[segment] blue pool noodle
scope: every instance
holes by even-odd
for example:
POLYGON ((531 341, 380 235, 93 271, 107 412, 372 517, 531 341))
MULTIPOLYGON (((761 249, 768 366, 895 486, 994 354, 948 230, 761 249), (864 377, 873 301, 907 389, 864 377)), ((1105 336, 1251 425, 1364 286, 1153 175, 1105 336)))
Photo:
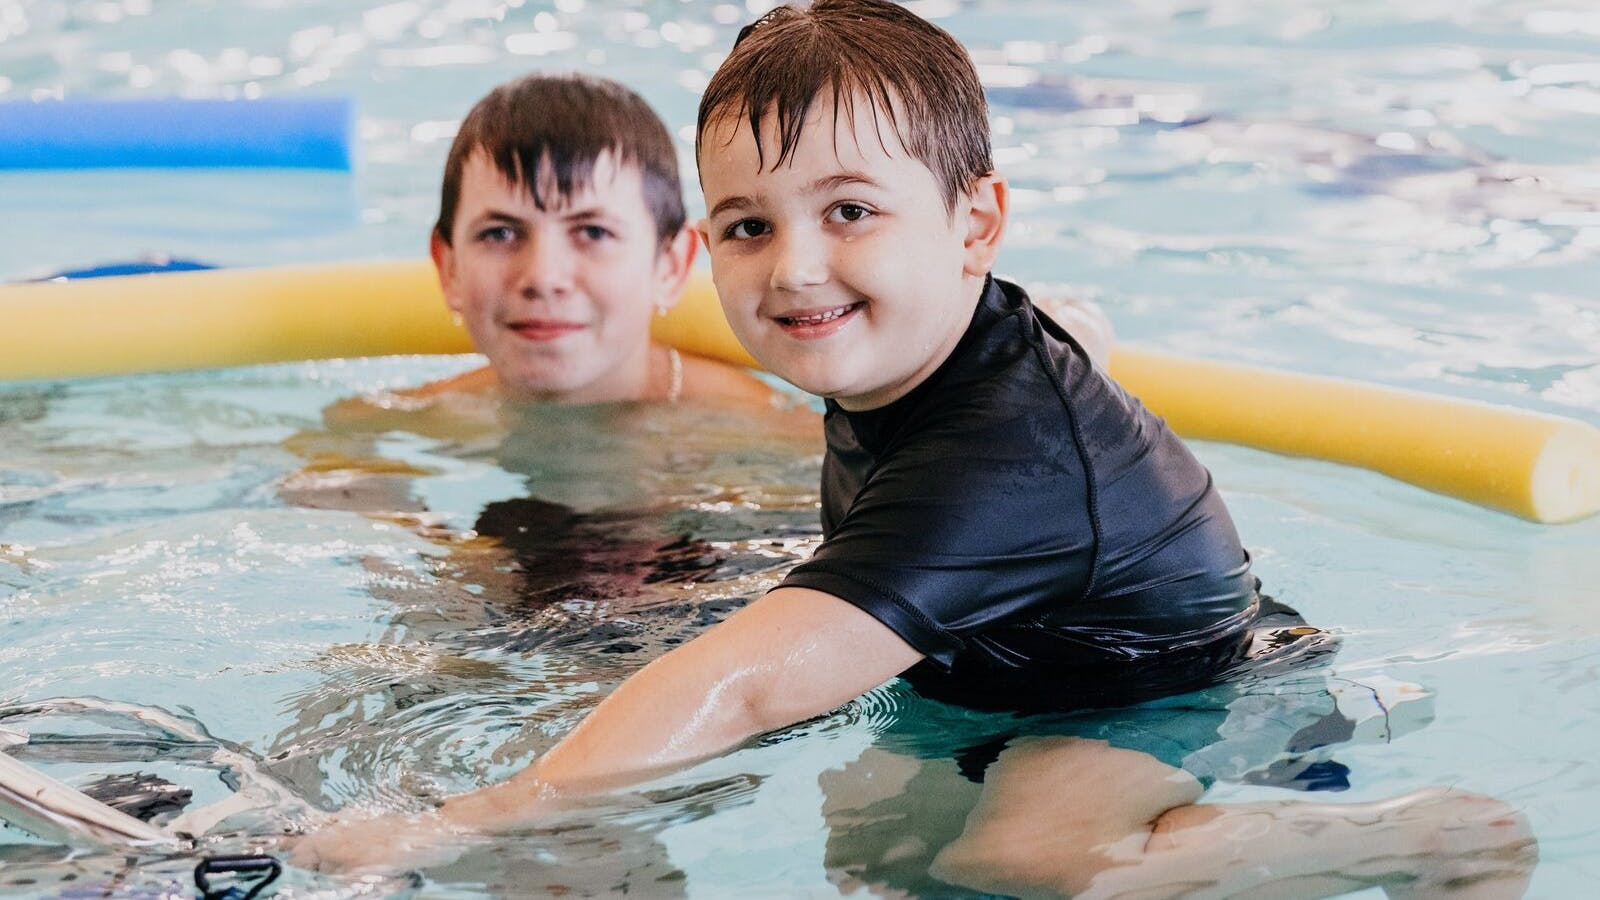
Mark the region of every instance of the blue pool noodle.
POLYGON ((279 97, 247 100, 182 99, 76 99, 0 102, 0 169, 255 167, 348 170, 353 166, 355 107, 348 97, 291 98, 279 97))

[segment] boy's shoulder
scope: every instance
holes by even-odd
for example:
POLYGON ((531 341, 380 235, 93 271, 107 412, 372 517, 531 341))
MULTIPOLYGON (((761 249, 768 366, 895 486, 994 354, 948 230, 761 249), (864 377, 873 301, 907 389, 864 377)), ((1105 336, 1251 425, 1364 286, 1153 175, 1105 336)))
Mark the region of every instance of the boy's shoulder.
POLYGON ((772 436, 797 438, 809 442, 816 442, 820 431, 817 413, 801 398, 773 387, 744 367, 702 356, 686 354, 682 356, 682 388, 679 400, 686 404, 749 416, 752 427, 772 436))
POLYGON ((681 400, 716 404, 745 405, 770 405, 779 397, 779 393, 766 383, 755 377, 745 368, 722 361, 692 354, 682 354, 680 358, 682 367, 682 381, 681 400))
POLYGON ((339 400, 323 410, 324 427, 343 433, 404 431, 428 437, 455 438, 477 435, 502 428, 499 412, 501 404, 497 378, 491 368, 484 367, 411 388, 387 390, 339 400))

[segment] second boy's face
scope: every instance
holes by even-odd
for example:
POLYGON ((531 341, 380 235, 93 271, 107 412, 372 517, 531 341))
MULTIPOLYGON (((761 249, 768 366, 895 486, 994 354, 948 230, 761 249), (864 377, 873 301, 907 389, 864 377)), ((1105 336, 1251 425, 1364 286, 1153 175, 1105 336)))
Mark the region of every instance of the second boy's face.
POLYGON ((709 214, 701 232, 710 249, 714 280, 732 329, 748 350, 769 370, 809 392, 836 400, 847 409, 869 409, 894 401, 929 376, 950 353, 970 322, 987 262, 976 263, 968 245, 973 223, 963 200, 952 217, 931 171, 905 151, 886 120, 881 127, 864 99, 837 115, 826 93, 813 104, 792 160, 775 168, 770 165, 779 144, 774 115, 767 115, 762 143, 768 165, 763 168, 747 119, 726 117, 707 126, 698 163, 709 214))
POLYGON ((459 199, 450 243, 434 238, 433 251, 448 305, 460 315, 477 348, 488 358, 503 386, 514 396, 574 402, 601 402, 629 398, 647 375, 650 318, 654 309, 675 302, 677 282, 671 254, 659 251, 655 221, 646 204, 639 171, 634 166, 616 166, 608 153, 597 159, 589 183, 563 201, 552 187, 541 192, 546 208, 539 210, 526 186, 508 181, 481 151, 469 157, 463 169, 459 199))

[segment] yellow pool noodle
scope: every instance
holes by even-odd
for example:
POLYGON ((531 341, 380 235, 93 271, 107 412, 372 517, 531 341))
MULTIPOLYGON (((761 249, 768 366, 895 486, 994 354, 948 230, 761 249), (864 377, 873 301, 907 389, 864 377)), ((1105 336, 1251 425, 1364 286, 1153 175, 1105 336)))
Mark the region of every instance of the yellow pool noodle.
POLYGON ((1316 458, 1371 469, 1420 487, 1544 523, 1572 521, 1600 511, 1600 429, 1578 420, 1514 408, 1340 379, 1176 356, 1120 345, 1113 350, 1112 375, 1183 437, 1245 445, 1289 455, 1316 458))
MULTIPOLYGON (((430 262, 419 260, 209 270, 0 285, 0 380, 91 376, 223 367, 294 360, 397 354, 467 353, 474 349, 464 329, 452 323, 430 262)), ((687 352, 755 365, 724 323, 708 274, 696 270, 681 302, 652 325, 658 338, 687 352)))
MULTIPOLYGON (((0 286, 0 380, 121 374, 379 354, 470 352, 465 331, 452 324, 428 261, 402 261, 170 273, 0 286)), ((1113 350, 1112 375, 1185 437, 1220 441, 1365 467, 1425 488, 1541 522, 1571 521, 1600 511, 1600 428, 1568 418, 1363 383, 1178 356, 1122 345, 1113 350)), ((655 337, 686 352, 754 365, 724 321, 707 274, 696 272, 679 306, 654 322, 655 337)))

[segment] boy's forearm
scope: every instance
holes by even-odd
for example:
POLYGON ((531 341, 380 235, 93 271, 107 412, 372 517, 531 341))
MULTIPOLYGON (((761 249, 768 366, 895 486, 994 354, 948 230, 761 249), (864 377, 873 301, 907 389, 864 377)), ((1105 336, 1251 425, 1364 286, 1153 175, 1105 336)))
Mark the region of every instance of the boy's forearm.
POLYGON ((501 831, 526 826, 577 798, 643 780, 734 747, 749 737, 827 712, 906 669, 921 656, 874 619, 834 597, 798 589, 777 590, 694 641, 654 661, 614 691, 576 729, 529 768, 505 782, 450 799, 440 812, 447 825, 469 831, 501 831))
POLYGON ((450 825, 476 831, 500 831, 524 826, 586 795, 624 786, 726 749, 769 727, 753 717, 736 679, 721 679, 721 684, 671 687, 671 671, 681 664, 669 654, 625 682, 573 731, 530 766, 507 781, 452 798, 440 810, 450 825))

